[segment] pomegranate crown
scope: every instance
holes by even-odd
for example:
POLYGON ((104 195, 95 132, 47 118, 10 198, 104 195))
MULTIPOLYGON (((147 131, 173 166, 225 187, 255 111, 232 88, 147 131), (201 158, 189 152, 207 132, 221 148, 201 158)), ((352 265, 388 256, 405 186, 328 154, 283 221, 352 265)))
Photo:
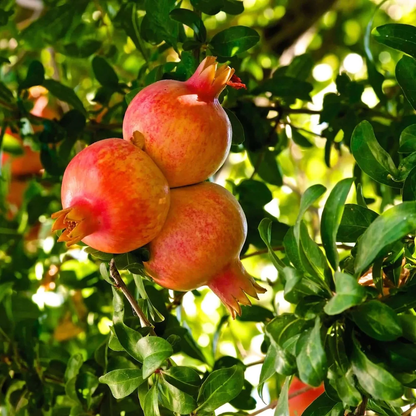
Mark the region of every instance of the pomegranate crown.
POLYGON ((186 83, 196 89, 199 95, 211 98, 217 98, 227 85, 237 89, 241 88, 245 88, 245 86, 238 77, 234 75, 235 70, 227 65, 223 65, 219 67, 215 56, 207 56, 200 64, 190 79, 186 83))

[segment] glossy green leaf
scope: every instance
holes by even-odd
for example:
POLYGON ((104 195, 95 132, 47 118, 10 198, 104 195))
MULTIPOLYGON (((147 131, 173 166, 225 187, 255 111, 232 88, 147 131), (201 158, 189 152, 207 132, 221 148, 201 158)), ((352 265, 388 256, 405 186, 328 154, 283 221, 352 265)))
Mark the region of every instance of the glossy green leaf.
POLYGON ((50 93, 60 100, 67 103, 85 115, 86 113, 84 106, 79 98, 75 93, 72 88, 66 86, 57 81, 50 79, 46 79, 42 84, 50 93))
POLYGON ((174 412, 181 414, 189 414, 197 407, 196 402, 194 398, 190 395, 182 391, 165 380, 163 378, 158 384, 161 401, 162 406, 174 412))
POLYGON ((314 328, 301 336, 296 347, 297 351, 296 361, 300 378, 303 382, 312 386, 317 387, 320 385, 327 373, 327 360, 322 341, 321 334, 321 322, 319 318, 316 318, 314 328))
POLYGON ((243 367, 239 365, 235 365, 235 366, 214 371, 208 376, 202 385, 198 397, 199 406, 195 412, 206 413, 212 412, 219 407, 228 402, 237 396, 243 388, 244 380, 244 374, 243 367))
POLYGON ((403 392, 403 387, 391 374, 380 366, 375 364, 367 358, 365 354, 362 352, 359 344, 354 335, 353 338, 353 350, 351 358, 352 366, 354 372, 362 388, 374 397, 374 398, 382 400, 395 400, 402 396, 403 392))
POLYGON ((374 29, 372 33, 374 37, 378 42, 395 49, 408 54, 416 58, 416 27, 411 25, 403 24, 385 24, 374 29))
POLYGON ((191 28, 194 32, 198 41, 205 43, 207 34, 205 26, 201 18, 194 12, 190 10, 184 9, 175 9, 170 12, 169 16, 174 20, 186 25, 191 28))
POLYGON ((283 98, 288 99, 295 99, 297 98, 304 101, 311 102, 311 98, 310 94, 313 90, 313 86, 309 82, 303 81, 293 77, 287 76, 276 76, 271 79, 267 80, 257 88, 254 91, 255 94, 266 92, 270 92, 274 96, 283 98))
POLYGON ((353 131, 351 142, 351 151, 359 167, 372 178, 376 181, 393 187, 400 188, 402 184, 395 182, 392 178, 398 177, 398 170, 390 156, 379 144, 374 134, 374 131, 371 125, 368 121, 362 121, 353 131))
POLYGON ((296 128, 292 128, 292 139, 294 143, 303 148, 308 148, 313 147, 313 143, 312 143, 301 133, 296 128))
POLYGON ((113 89, 118 89, 118 81, 119 83, 118 77, 112 66, 108 63, 106 59, 100 56, 95 56, 92 62, 92 67, 96 78, 101 85, 108 88, 113 89))
POLYGON ((400 315, 399 317, 400 325, 402 328, 403 333, 403 337, 414 343, 416 343, 416 316, 412 315, 400 315))
POLYGON ((252 166, 256 169, 256 173, 266 182, 273 185, 279 186, 283 186, 283 179, 281 170, 280 166, 277 161, 276 156, 277 156, 276 151, 271 150, 267 148, 259 152, 249 152, 248 155, 252 166))
POLYGON ((324 308, 325 313, 329 315, 337 315, 354 306, 361 304, 365 300, 367 292, 364 287, 360 285, 354 277, 346 273, 336 272, 334 277, 335 283, 335 296, 331 298, 324 308))
POLYGON ((235 114, 230 110, 226 108, 224 108, 225 112, 226 112, 231 124, 232 130, 232 143, 233 145, 237 145, 242 144, 245 140, 245 136, 244 129, 241 123, 235 114))
POLYGON ((158 391, 157 384, 154 384, 144 397, 143 410, 145 415, 148 416, 160 416, 160 414, 158 402, 158 391))
POLYGON ((360 274, 366 270, 370 265, 383 251, 387 247, 416 229, 416 202, 405 202, 386 211, 371 223, 371 224, 361 237, 358 243, 357 252, 355 262, 355 270, 356 274, 360 274))
POLYGON ((99 380, 100 382, 108 385, 115 399, 121 399, 129 395, 134 391, 144 382, 141 369, 120 369, 118 370, 114 370, 100 377, 99 380))
POLYGON ((352 317, 354 321, 361 330, 371 337, 380 341, 391 341, 396 339, 402 335, 402 328, 397 314, 388 306, 381 302, 376 300, 372 300, 361 305, 352 312, 352 317))
POLYGON ((164 378, 172 385, 184 392, 191 395, 195 395, 198 391, 201 384, 201 380, 197 372, 193 368, 181 366, 175 366, 163 371, 164 378))
POLYGON ((277 416, 290 416, 289 407, 288 392, 292 377, 287 377, 280 392, 277 404, 274 415, 277 416))
POLYGON ((220 12, 222 8, 224 5, 224 0, 191 0, 191 3, 194 8, 201 11, 202 12, 209 15, 214 15, 220 12))
POLYGON ((339 397, 342 401, 350 406, 357 406, 362 401, 362 397, 360 393, 355 386, 355 382, 351 370, 346 373, 344 371, 338 364, 339 363, 335 363, 328 369, 328 377, 330 385, 335 389, 339 397))
POLYGON ((279 272, 282 272, 285 266, 285 264, 278 258, 271 245, 271 231, 273 222, 269 218, 264 218, 260 223, 258 229, 261 237, 268 249, 268 252, 273 264, 279 272))
POLYGON ((337 270, 339 266, 339 257, 336 244, 336 237, 344 210, 346 200, 353 182, 353 178, 347 178, 337 183, 331 192, 326 203, 322 214, 321 223, 321 237, 328 259, 334 270, 337 270))
POLYGON ((400 137, 400 147, 399 152, 404 153, 411 153, 416 152, 416 124, 414 124, 407 127, 401 132, 400 137))
POLYGON ((408 174, 403 186, 403 194, 402 192, 403 201, 416 201, 416 168, 415 166, 408 174))
POLYGON ((244 26, 233 26, 216 34, 210 41, 210 45, 213 49, 213 54, 225 57, 230 57, 243 52, 251 48, 257 44, 260 39, 259 34, 254 29, 244 26))
POLYGON ((350 204, 345 204, 344 210, 340 224, 337 232, 336 239, 338 242, 351 243, 355 243, 358 239, 378 216, 378 214, 371 210, 360 205, 350 204))
POLYGON ((407 56, 403 56, 396 66, 396 78, 399 84, 402 89, 405 96, 414 109, 416 109, 416 60, 407 56))
POLYGON ((308 406, 302 414, 302 416, 344 416, 344 411, 342 403, 338 403, 333 400, 325 393, 323 393, 313 402, 308 406))
POLYGON ((44 81, 45 71, 43 66, 41 62, 35 60, 30 63, 27 72, 26 77, 19 85, 20 89, 27 89, 33 86, 42 85, 44 81))
POLYGON ((244 12, 244 2, 239 0, 224 0, 223 6, 222 7, 222 11, 223 11, 228 14, 235 15, 236 15, 240 14, 244 12))
POLYGON ((78 353, 73 355, 72 355, 68 362, 67 367, 65 373, 65 381, 68 381, 67 382, 71 379, 77 376, 82 365, 84 361, 82 354, 78 353))
POLYGON ((168 358, 173 354, 173 350, 171 344, 163 338, 153 336, 149 336, 143 338, 138 341, 137 346, 139 352, 143 358, 143 378, 146 379, 158 369, 164 362, 168 358))

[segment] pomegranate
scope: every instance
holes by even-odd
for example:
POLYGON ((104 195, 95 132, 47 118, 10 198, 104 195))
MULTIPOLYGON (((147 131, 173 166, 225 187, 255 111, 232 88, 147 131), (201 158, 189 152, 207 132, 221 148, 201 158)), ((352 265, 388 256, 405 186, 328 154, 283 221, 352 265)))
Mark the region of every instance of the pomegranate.
POLYGON ((165 221, 169 207, 169 189, 166 179, 147 154, 122 139, 107 139, 95 143, 84 149, 71 160, 64 174, 61 194, 63 210, 53 214, 52 218, 56 219, 52 230, 65 229, 57 241, 65 241, 68 246, 81 241, 98 250, 110 253, 124 253, 135 249, 149 242, 159 233, 165 221))
POLYGON ((289 408, 291 416, 301 416, 307 407, 321 395, 325 391, 323 385, 315 388, 312 388, 295 377, 290 386, 289 392, 289 396, 294 396, 289 399, 289 408))
MULTIPOLYGON (((233 69, 225 65, 217 68, 216 58, 211 56, 204 59, 190 79, 185 82, 173 80, 161 80, 141 90, 131 102, 126 112, 123 123, 123 137, 146 151, 163 172, 171 188, 193 184, 204 181, 218 170, 224 162, 229 152, 231 144, 231 125, 227 115, 217 99, 219 95, 230 81, 234 73, 233 69)), ((238 78, 234 76, 232 86, 239 89, 243 86, 238 78)))
POLYGON ((144 263, 147 272, 160 286, 180 291, 191 290, 207 284, 227 307, 232 315, 241 314, 240 304, 251 305, 246 294, 258 299, 257 293, 264 293, 265 289, 258 285, 244 268, 238 256, 244 243, 247 231, 246 219, 240 206, 232 194, 222 187, 213 183, 205 182, 195 185, 171 190, 171 204, 168 216, 162 231, 149 245, 150 253, 150 260, 144 263))

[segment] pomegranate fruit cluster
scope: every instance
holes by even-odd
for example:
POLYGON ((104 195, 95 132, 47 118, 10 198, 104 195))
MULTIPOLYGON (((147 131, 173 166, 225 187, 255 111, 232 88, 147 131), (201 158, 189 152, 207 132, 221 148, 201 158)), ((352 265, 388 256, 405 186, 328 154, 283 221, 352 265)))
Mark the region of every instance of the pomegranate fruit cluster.
POLYGON ((57 241, 65 241, 68 247, 82 240, 92 248, 109 253, 124 253, 149 243, 150 257, 144 264, 147 272, 160 286, 179 291, 192 290, 204 285, 209 286, 228 308, 233 317, 241 312, 241 305, 250 305, 249 295, 255 298, 266 291, 245 271, 239 257, 247 232, 247 223, 243 210, 233 195, 221 186, 205 181, 221 167, 230 152, 232 130, 230 122, 217 98, 227 85, 242 87, 232 68, 225 65, 218 67, 215 57, 207 57, 199 66, 193 76, 185 82, 173 80, 161 80, 141 90, 128 106, 123 123, 123 139, 108 139, 94 143, 77 154, 69 164, 64 174, 62 186, 62 210, 52 215, 55 220, 53 230, 64 230, 57 241))

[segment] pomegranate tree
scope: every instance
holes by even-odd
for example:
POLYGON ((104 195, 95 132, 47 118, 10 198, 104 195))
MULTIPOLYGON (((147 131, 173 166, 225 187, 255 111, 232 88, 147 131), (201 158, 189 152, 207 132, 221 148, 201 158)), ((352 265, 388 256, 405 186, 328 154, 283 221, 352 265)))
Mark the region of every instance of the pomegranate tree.
MULTIPOLYGON (((147 152, 163 172, 171 187, 178 187, 197 183, 205 180, 219 169, 227 157, 231 144, 231 125, 227 115, 218 100, 219 95, 230 81, 234 73, 233 69, 225 65, 217 67, 216 57, 209 56, 203 60, 191 78, 185 82, 173 80, 161 80, 141 90, 131 102, 126 112, 123 123, 123 137, 147 152)), ((233 86, 240 86, 233 82, 233 86)))
POLYGON ((157 283, 164 287, 184 292, 207 284, 227 307, 233 317, 241 312, 240 304, 251 305, 247 295, 257 298, 257 294, 266 292, 246 271, 238 258, 246 237, 247 225, 244 213, 234 196, 221 186, 207 182, 196 185, 171 190, 171 204, 168 216, 161 232, 150 244, 150 259, 145 265, 146 270, 157 283))
POLYGON ((65 241, 68 246, 81 241, 98 250, 110 253, 121 253, 133 250, 151 241, 160 231, 166 218, 169 206, 169 189, 166 179, 148 155, 128 142, 118 139, 107 139, 95 143, 83 150, 72 159, 64 174, 61 193, 63 209, 51 216, 56 220, 52 230, 64 229, 58 241, 65 241))

